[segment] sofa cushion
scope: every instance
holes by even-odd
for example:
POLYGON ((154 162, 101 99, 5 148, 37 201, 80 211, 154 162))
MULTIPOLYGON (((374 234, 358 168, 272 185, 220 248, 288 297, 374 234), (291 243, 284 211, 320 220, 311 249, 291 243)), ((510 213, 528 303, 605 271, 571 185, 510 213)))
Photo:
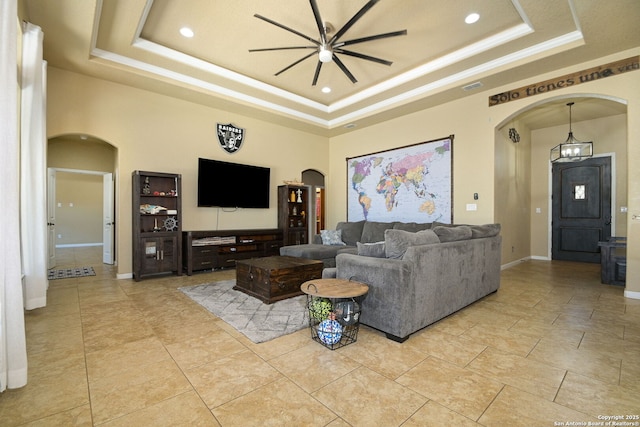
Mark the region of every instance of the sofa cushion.
POLYGON ((435 221, 431 223, 431 229, 435 229, 437 227, 441 227, 439 226, 446 227, 454 227, 458 225, 465 225, 463 224, 458 224, 444 223, 436 221, 435 221))
POLYGON ((352 246, 356 246, 356 242, 361 241, 362 232, 365 221, 364 220, 356 222, 339 222, 336 227, 337 230, 341 230, 342 234, 342 241, 347 245, 352 246))
POLYGON ((441 242, 451 242, 471 239, 472 235, 471 227, 464 225, 460 225, 458 226, 439 226, 435 227, 432 231, 436 234, 441 242))
POLYGON ((385 243, 386 242, 382 241, 381 242, 369 243, 365 243, 357 242, 357 255, 372 257, 381 258, 386 258, 385 243))
POLYGON ((416 232, 432 228, 432 223, 419 223, 413 222, 407 223, 399 222, 394 224, 393 229, 397 229, 412 232, 416 232))
POLYGON ((401 259, 406 251, 408 247, 420 245, 440 243, 440 240, 433 230, 424 230, 413 233, 407 231, 395 229, 389 229, 385 231, 385 253, 387 258, 401 259))
POLYGON ((342 240, 342 230, 321 230, 322 245, 336 245, 343 246, 346 244, 342 240))
POLYGON ((499 234, 501 230, 501 224, 486 224, 484 225, 470 225, 472 233, 472 238, 482 238, 491 237, 495 236, 499 234))
POLYGON ((343 253, 356 254, 357 256, 358 249, 357 251, 357 246, 344 246, 339 248, 336 255, 343 253))
POLYGON ((384 222, 366 221, 363 228, 362 233, 361 239, 359 241, 362 243, 372 243, 379 242, 385 240, 385 230, 394 228, 395 222, 389 222, 391 223, 384 222))

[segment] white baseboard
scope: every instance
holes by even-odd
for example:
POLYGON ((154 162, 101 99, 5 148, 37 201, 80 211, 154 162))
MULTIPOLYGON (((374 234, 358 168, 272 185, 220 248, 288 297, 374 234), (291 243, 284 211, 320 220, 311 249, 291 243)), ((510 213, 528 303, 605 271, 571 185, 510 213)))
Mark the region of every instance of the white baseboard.
POLYGON ((54 246, 57 248, 62 248, 81 247, 86 247, 103 246, 103 243, 82 243, 80 244, 61 244, 54 246))
POLYGON ((640 292, 634 291, 629 291, 625 290, 624 293, 624 297, 632 299, 640 299, 640 292))
POLYGON ((501 265, 501 270, 504 270, 515 266, 532 258, 530 257, 526 257, 518 260, 507 263, 508 264, 501 265))
POLYGON ((537 260, 547 261, 551 261, 552 260, 548 257, 538 256, 531 256, 530 259, 537 260))
POLYGON ((131 273, 124 273, 120 274, 117 274, 116 277, 118 279, 129 279, 133 278, 133 274, 131 273))

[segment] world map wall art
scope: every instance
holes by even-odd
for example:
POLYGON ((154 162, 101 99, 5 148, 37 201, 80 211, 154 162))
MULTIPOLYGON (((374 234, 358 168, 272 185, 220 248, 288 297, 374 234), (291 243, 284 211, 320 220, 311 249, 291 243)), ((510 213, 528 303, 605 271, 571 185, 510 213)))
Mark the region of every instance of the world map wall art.
POLYGON ((452 203, 453 135, 444 138, 351 158, 347 158, 347 176, 348 180, 347 199, 347 218, 350 222, 364 220, 386 222, 400 221, 405 222, 432 222, 453 223, 452 203))

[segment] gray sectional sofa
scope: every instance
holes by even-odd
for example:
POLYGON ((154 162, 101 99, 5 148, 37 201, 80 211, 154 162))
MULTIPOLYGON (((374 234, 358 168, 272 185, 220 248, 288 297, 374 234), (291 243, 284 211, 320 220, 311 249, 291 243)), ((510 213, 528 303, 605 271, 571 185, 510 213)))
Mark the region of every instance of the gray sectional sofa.
MULTIPOLYGON (((369 285, 369 291, 362 302, 360 322, 385 333, 388 338, 400 342, 405 341, 413 333, 498 290, 500 283, 501 240, 499 224, 469 225, 374 223, 369 227, 366 222, 362 226, 361 240, 380 239, 373 242, 354 241, 355 245, 345 245, 341 248, 335 248, 335 267, 325 269, 322 277, 335 277, 358 281, 369 285), (364 230, 378 230, 384 227, 381 240, 379 234, 365 235, 364 230)), ((325 265, 330 263, 329 252, 314 252, 315 245, 299 245, 308 247, 295 252, 283 248, 282 254, 297 256, 317 254, 324 256, 325 265)), ((351 228, 343 223, 340 227, 351 228)))
POLYGON ((324 261, 324 267, 336 267, 336 255, 339 253, 350 253, 357 254, 357 243, 368 244, 384 241, 384 234, 387 229, 399 229, 413 232, 432 228, 432 223, 377 222, 364 220, 356 222, 339 222, 336 227, 336 231, 341 233, 342 244, 336 245, 323 244, 322 236, 318 234, 313 237, 313 242, 309 244, 285 246, 280 249, 280 255, 285 256, 291 256, 324 261))

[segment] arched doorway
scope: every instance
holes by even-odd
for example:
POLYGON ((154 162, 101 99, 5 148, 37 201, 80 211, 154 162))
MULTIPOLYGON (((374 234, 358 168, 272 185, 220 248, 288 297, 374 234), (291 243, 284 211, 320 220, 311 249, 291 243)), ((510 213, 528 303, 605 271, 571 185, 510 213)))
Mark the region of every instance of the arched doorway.
POLYGON ((47 151, 48 182, 48 246, 49 268, 53 268, 58 262, 56 258, 56 248, 79 248, 100 247, 90 252, 96 254, 95 263, 99 263, 101 257, 103 264, 115 264, 115 229, 114 212, 115 191, 114 178, 116 170, 117 149, 112 145, 98 138, 80 134, 66 134, 49 139, 47 151))
POLYGON ((302 180, 306 185, 310 186, 310 193, 313 198, 313 202, 314 210, 312 208, 313 216, 310 220, 311 227, 313 227, 309 235, 312 236, 316 234, 320 234, 320 230, 325 229, 326 196, 325 189, 324 175, 316 170, 309 169, 302 172, 302 180))
POLYGON ((617 235, 626 235, 626 216, 620 212, 620 206, 626 206, 627 196, 627 109, 625 100, 599 94, 569 94, 540 101, 516 111, 495 127, 495 204, 496 222, 501 222, 504 237, 502 253, 503 265, 508 265, 527 258, 552 260, 552 170, 549 156, 551 148, 565 140, 569 129, 569 119, 566 104, 571 101, 575 102, 573 113, 573 131, 581 140, 594 140, 594 156, 611 156, 616 159, 612 177, 614 203, 611 212, 615 226, 612 232, 617 235), (511 128, 521 137, 516 142, 509 138, 511 128))

